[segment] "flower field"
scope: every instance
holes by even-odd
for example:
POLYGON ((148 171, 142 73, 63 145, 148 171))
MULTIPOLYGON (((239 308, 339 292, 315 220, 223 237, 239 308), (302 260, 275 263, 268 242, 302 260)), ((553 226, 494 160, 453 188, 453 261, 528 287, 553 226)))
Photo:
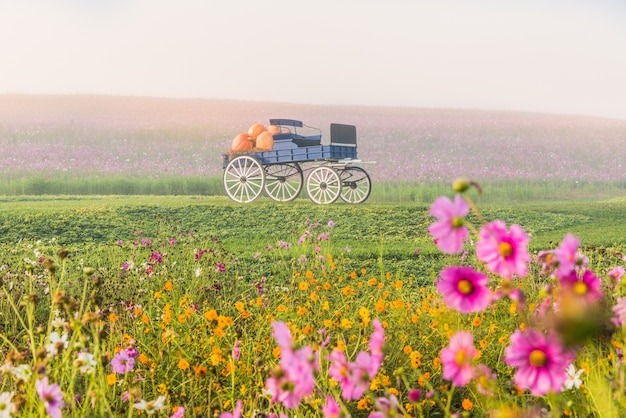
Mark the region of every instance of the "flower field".
MULTIPOLYGON (((384 417, 417 416, 622 416, 626 410, 623 377, 624 312, 623 285, 625 242, 599 246, 572 234, 551 233, 553 245, 538 250, 532 239, 541 236, 540 220, 526 216, 529 226, 514 224, 506 213, 475 207, 475 193, 460 189, 453 200, 445 197, 405 215, 416 220, 411 238, 390 252, 394 237, 377 241, 375 233, 359 246, 358 221, 348 205, 307 209, 318 218, 299 217, 282 204, 271 208, 284 214, 275 238, 260 230, 247 236, 222 240, 217 234, 185 228, 197 224, 192 211, 178 213, 169 209, 140 223, 151 207, 137 205, 137 221, 123 221, 124 207, 98 212, 76 206, 74 219, 59 211, 50 220, 35 208, 16 212, 8 205, 4 225, 14 219, 48 238, 4 241, 0 254, 1 289, 2 381, 0 411, 6 416, 268 416, 384 417), (95 224, 79 226, 90 234, 101 230, 101 238, 92 243, 62 223, 78 224, 81 216, 95 224), (121 225, 105 223, 105 217, 117 218, 121 225), (502 219, 485 218, 500 213, 502 219)), ((231 215, 207 215, 224 228, 239 222, 231 205, 224 206, 231 215)), ((390 212, 379 226, 389 232, 405 223, 390 212)), ((406 236, 408 229, 399 229, 396 237, 406 236)))

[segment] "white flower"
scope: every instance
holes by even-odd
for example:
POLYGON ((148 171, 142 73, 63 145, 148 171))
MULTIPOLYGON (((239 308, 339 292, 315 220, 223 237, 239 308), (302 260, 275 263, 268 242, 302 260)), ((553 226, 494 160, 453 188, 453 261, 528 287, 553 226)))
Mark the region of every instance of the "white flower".
POLYGON ((202 268, 198 267, 195 271, 195 275, 196 277, 200 277, 200 276, 202 272, 202 268))
POLYGON ((165 409, 164 403, 167 397, 164 396, 159 396, 156 400, 148 402, 143 399, 133 405, 135 409, 139 410, 143 410, 149 415, 151 415, 158 411, 165 409))
POLYGON ((566 370, 566 374, 567 378, 563 386, 563 390, 571 390, 580 388, 582 381, 580 378, 581 374, 585 371, 582 368, 577 371, 573 363, 568 366, 566 370))
POLYGON ((74 366, 77 367, 82 374, 85 374, 94 372, 96 363, 93 354, 86 352, 80 352, 77 357, 74 361, 74 366))
POLYGON ((62 350, 67 349, 68 345, 68 337, 67 332, 59 336, 58 332, 54 331, 50 334, 49 339, 50 343, 44 346, 48 354, 48 357, 52 357, 61 352, 62 350))
POLYGON ((24 382, 28 381, 32 374, 32 370, 29 366, 25 364, 22 364, 12 369, 11 368, 11 373, 19 380, 23 380, 24 382))
POLYGON ((16 407, 12 400, 14 392, 2 392, 0 395, 0 418, 9 418, 12 414, 16 412, 16 407))

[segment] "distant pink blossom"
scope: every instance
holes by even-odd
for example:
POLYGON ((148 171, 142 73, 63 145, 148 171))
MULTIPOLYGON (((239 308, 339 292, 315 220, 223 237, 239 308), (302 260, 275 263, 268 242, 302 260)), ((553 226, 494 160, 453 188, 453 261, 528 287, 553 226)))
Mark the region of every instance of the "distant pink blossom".
POLYGON ((529 237, 523 229, 517 224, 512 224, 508 232, 504 221, 497 220, 484 225, 479 232, 479 239, 476 245, 476 254, 478 259, 486 263, 489 270, 511 280, 514 276, 523 277, 527 276, 528 264, 531 258, 527 248, 529 241, 529 237))
POLYGON ((620 266, 617 266, 609 271, 608 274, 611 279, 616 283, 620 281, 624 275, 625 271, 624 267, 620 266))
POLYGON ((177 407, 175 412, 169 417, 172 418, 182 418, 184 415, 185 408, 181 406, 180 406, 178 407, 177 407))
POLYGON ((485 396, 493 396, 496 385, 496 375, 489 367, 484 364, 479 364, 475 370, 475 376, 476 388, 478 392, 485 396))
POLYGON ((550 392, 559 393, 567 378, 566 369, 575 357, 573 352, 564 347, 555 333, 551 332, 547 335, 537 330, 528 329, 524 332, 518 329, 510 336, 511 344, 505 350, 504 359, 507 364, 517 369, 514 378, 515 385, 523 389, 529 389, 534 396, 546 395, 550 392))
POLYGON ((471 333, 464 331, 459 331, 451 337, 448 347, 444 348, 441 353, 441 358, 443 366, 443 379, 450 380, 457 386, 465 386, 474 378, 474 370, 471 361, 478 353, 473 344, 473 337, 471 333))
POLYGON ((613 312, 615 313, 615 317, 611 319, 614 324, 618 327, 620 327, 626 324, 626 297, 618 297, 616 303, 612 308, 613 312))
POLYGON ((487 275, 477 272, 471 267, 458 267, 447 267, 442 270, 440 274, 440 278, 436 284, 437 289, 442 295, 444 302, 448 308, 456 310, 462 313, 479 312, 486 308, 491 302, 491 290, 487 287, 488 279, 487 275))
POLYGON ((111 361, 111 364, 113 372, 119 374, 125 374, 133 370, 135 358, 128 353, 124 348, 117 353, 111 361))
POLYGON ((240 347, 241 341, 237 340, 234 345, 233 347, 233 351, 232 356, 235 361, 238 361, 240 357, 241 353, 241 351, 240 347))
POLYGON ((63 395, 58 384, 54 384, 50 385, 47 376, 44 376, 41 380, 37 380, 35 384, 37 394, 44 403, 46 413, 53 418, 61 418, 62 414, 61 410, 65 405, 63 399, 63 395))
POLYGON ((430 214, 438 220, 431 224, 428 229, 430 234, 435 240, 437 246, 442 252, 452 254, 460 252, 463 246, 463 242, 469 235, 469 230, 464 224, 464 219, 467 215, 469 211, 469 206, 460 195, 456 195, 453 203, 448 197, 442 196, 438 197, 431 206, 430 214))
POLYGON ((554 255, 556 259, 556 275, 559 276, 568 275, 573 270, 578 267, 584 267, 588 262, 585 256, 577 252, 581 240, 570 233, 567 233, 559 247, 555 250, 554 255))

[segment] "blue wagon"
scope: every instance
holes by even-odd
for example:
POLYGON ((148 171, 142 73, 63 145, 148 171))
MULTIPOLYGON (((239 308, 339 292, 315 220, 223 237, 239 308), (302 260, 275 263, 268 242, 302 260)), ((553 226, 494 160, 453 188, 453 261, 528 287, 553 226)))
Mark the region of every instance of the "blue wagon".
POLYGON ((274 145, 271 150, 245 153, 231 153, 223 154, 223 184, 228 197, 237 203, 249 203, 255 201, 264 191, 267 196, 276 201, 290 201, 299 196, 305 183, 304 171, 308 172, 306 178, 306 190, 310 199, 316 204, 331 204, 340 198, 347 203, 362 203, 369 197, 371 190, 371 179, 363 168, 354 165, 363 161, 357 159, 356 126, 333 123, 330 127, 330 144, 326 145, 322 144, 321 130, 305 125, 300 121, 289 119, 270 119, 270 125, 278 125, 281 133, 273 135, 274 145))

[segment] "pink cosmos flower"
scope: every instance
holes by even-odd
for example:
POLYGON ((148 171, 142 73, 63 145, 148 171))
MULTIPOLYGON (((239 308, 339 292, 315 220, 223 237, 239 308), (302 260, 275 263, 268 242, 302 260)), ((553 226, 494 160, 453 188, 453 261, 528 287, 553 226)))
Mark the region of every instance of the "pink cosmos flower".
POLYGON ((615 324, 615 326, 620 327, 626 323, 626 298, 622 297, 618 297, 616 303, 612 308, 612 309, 616 316, 610 320, 615 324))
POLYGON ((566 370, 568 366, 574 359, 574 353, 563 346, 555 333, 550 332, 547 336, 537 330, 529 329, 523 333, 518 329, 510 337, 511 345, 506 348, 504 358, 507 364, 517 369, 514 378, 515 384, 523 389, 529 389, 534 396, 545 395, 551 392, 559 393, 566 379, 566 370))
POLYGON ((601 281, 591 270, 585 270, 580 278, 576 270, 572 270, 567 274, 559 277, 559 282, 561 285, 564 292, 567 292, 566 296, 571 296, 577 301, 589 304, 596 302, 602 298, 602 292, 600 289, 601 281))
POLYGON ((340 418, 341 414, 340 408, 336 401, 330 396, 326 396, 326 402, 322 409, 325 418, 340 418))
POLYGON ((483 364, 476 366, 475 375, 476 388, 478 392, 485 396, 493 396, 496 385, 496 376, 494 372, 487 366, 483 364))
POLYGON ((331 362, 328 372, 331 377, 340 383, 342 391, 342 397, 347 400, 355 400, 360 399, 370 386, 370 382, 377 374, 383 359, 383 353, 382 348, 384 341, 384 330, 379 320, 375 318, 372 322, 375 329, 370 339, 369 346, 372 355, 364 351, 360 351, 357 355, 355 362, 348 362, 344 353, 336 349, 332 351, 328 358, 331 362))
POLYGON ((219 418, 241 418, 242 416, 242 400, 238 398, 235 408, 232 413, 228 412, 224 412, 220 414, 219 418))
POLYGON ((185 408, 181 406, 177 407, 174 413, 174 414, 171 415, 170 418, 182 418, 184 415, 185 408))
POLYGON ((477 272, 471 267, 447 267, 440 272, 440 280, 436 282, 437 290, 443 295, 443 300, 447 307, 458 311, 462 313, 479 312, 486 308, 491 302, 491 292, 487 286, 488 279, 487 275, 477 272))
POLYGON ((302 398, 311 394, 315 385, 315 379, 314 372, 319 370, 319 365, 311 347, 305 346, 295 351, 293 350, 291 334, 286 324, 282 322, 273 322, 273 335, 278 344, 281 348, 281 358, 278 367, 273 371, 271 376, 266 380, 266 389, 271 395, 271 403, 279 402, 289 409, 293 409, 297 408, 302 398))
POLYGON ((561 244, 554 252, 557 262, 555 274, 558 276, 568 275, 571 271, 578 267, 583 267, 589 262, 582 254, 578 253, 579 243, 580 245, 580 239, 574 236, 569 232, 564 238, 561 244))
POLYGON ((128 353, 126 349, 121 349, 115 356, 111 361, 111 364, 113 372, 119 374, 125 374, 133 370, 134 366, 135 358, 128 353))
POLYGON ((428 229, 431 235, 435 240, 437 245, 442 252, 452 254, 460 252, 463 246, 463 242, 469 235, 468 229, 464 224, 463 218, 469 213, 469 206, 460 195, 456 195, 454 202, 444 196, 438 197, 432 205, 430 209, 430 214, 438 220, 430 225, 428 229))
POLYGON ((63 401, 63 395, 58 384, 51 384, 50 386, 47 375, 40 380, 37 380, 35 384, 37 394, 44 403, 47 414, 53 418, 61 418, 62 414, 61 409, 66 405, 63 401))
POLYGON ((528 269, 527 263, 531 260, 527 247, 529 242, 529 238, 525 231, 518 225, 513 224, 507 233, 506 224, 502 221, 497 220, 482 226, 479 235, 479 239, 476 245, 476 254, 478 259, 486 263, 489 270, 511 280, 515 274, 520 277, 525 277, 528 269))
POLYGON ((441 353, 441 358, 443 366, 443 379, 450 380, 457 386, 464 386, 468 384, 474 376, 474 370, 471 364, 471 360, 477 355, 477 351, 473 345, 473 337, 471 333, 464 331, 459 331, 450 338, 449 346, 443 349, 441 353))
POLYGON ((240 357, 241 353, 241 351, 240 347, 241 341, 237 340, 234 345, 233 350, 232 356, 235 361, 238 361, 240 357))
POLYGON ((624 267, 620 266, 617 266, 608 272, 609 277, 612 279, 614 283, 618 283, 624 275, 625 271, 624 267))

